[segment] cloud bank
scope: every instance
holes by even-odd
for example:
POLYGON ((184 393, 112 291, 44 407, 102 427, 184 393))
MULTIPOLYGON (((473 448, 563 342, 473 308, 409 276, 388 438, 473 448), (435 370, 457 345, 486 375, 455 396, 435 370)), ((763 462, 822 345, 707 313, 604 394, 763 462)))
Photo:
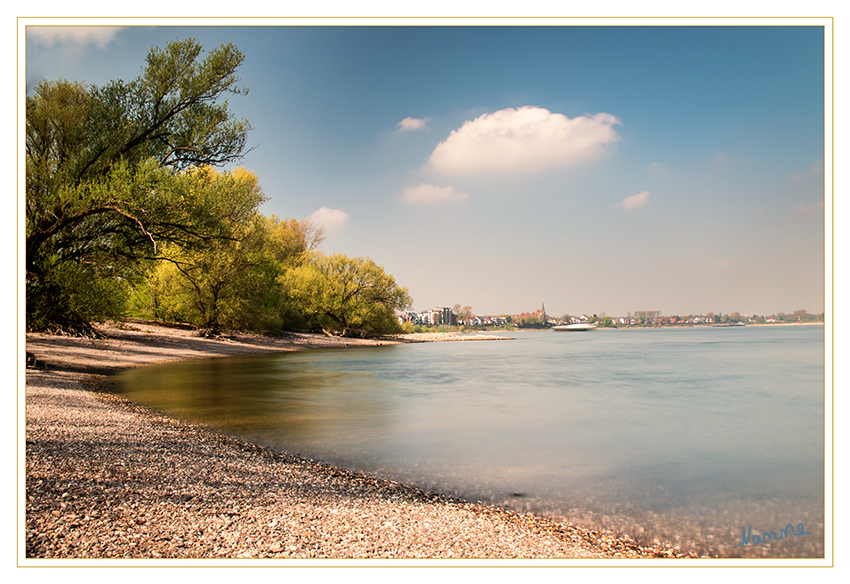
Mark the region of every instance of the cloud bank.
POLYGON ((349 217, 347 213, 341 210, 333 209, 322 207, 307 217, 315 225, 323 227, 327 231, 332 231, 342 228, 346 223, 349 217))
POLYGON ((105 47, 123 27, 36 27, 27 27, 27 37, 32 40, 48 47, 67 42, 84 45, 93 44, 101 48, 105 47))
POLYGON ((428 204, 441 202, 458 201, 464 200, 468 197, 468 193, 461 193, 455 192, 453 187, 440 187, 422 182, 419 186, 411 186, 406 188, 403 192, 402 200, 412 203, 421 203, 428 204))
POLYGON ((648 204, 650 195, 649 191, 643 191, 639 193, 628 197, 619 202, 617 206, 623 209, 633 209, 642 207, 648 204))
POLYGON ((447 139, 439 144, 432 153, 426 166, 440 174, 459 175, 485 173, 529 173, 599 159, 607 153, 607 147, 620 139, 612 126, 619 123, 616 117, 607 113, 571 118, 539 107, 525 106, 517 109, 509 108, 486 114, 465 123, 459 128, 452 131, 447 139))
POLYGON ((407 117, 397 123, 397 131, 408 131, 421 129, 427 127, 427 122, 430 121, 430 118, 417 118, 407 117))

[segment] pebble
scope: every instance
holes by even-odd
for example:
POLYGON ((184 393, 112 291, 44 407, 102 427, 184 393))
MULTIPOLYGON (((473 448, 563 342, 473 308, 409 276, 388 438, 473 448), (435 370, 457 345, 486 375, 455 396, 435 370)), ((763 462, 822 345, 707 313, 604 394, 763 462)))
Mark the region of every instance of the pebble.
POLYGON ((27 558, 401 558, 431 559, 544 558, 641 558, 686 557, 683 553, 657 546, 639 546, 631 539, 424 491, 248 443, 146 410, 110 393, 110 372, 166 360, 327 346, 325 339, 302 336, 267 341, 251 337, 224 341, 199 338, 186 331, 138 323, 131 328, 105 330, 106 341, 28 334, 27 347, 44 366, 26 371, 26 523, 25 552, 27 558))

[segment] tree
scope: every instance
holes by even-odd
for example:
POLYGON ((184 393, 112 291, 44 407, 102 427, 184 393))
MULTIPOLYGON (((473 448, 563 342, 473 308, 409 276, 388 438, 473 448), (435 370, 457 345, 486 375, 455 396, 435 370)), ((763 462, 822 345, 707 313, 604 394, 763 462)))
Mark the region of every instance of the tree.
POLYGON ((457 317, 458 324, 461 324, 465 326, 469 326, 470 322, 475 316, 473 312, 472 307, 468 305, 462 307, 459 303, 452 306, 452 311, 457 317))
MULTIPOLYGON (((201 327, 209 334, 219 333, 223 323, 233 324, 233 314, 237 305, 241 303, 240 296, 247 296, 248 284, 260 259, 258 255, 263 238, 261 218, 253 205, 248 213, 222 217, 218 226, 219 237, 212 238, 201 248, 188 247, 172 244, 163 246, 157 253, 159 260, 142 288, 147 293, 146 298, 152 315, 169 320, 188 321, 201 327)), ((257 176, 243 169, 221 173, 210 167, 189 171, 203 180, 201 187, 207 190, 227 192, 226 200, 256 200, 261 197, 257 176)), ((136 294, 136 303, 144 293, 136 294)))
POLYGON ((88 87, 67 81, 40 82, 27 100, 26 129, 26 243, 27 327, 36 330, 60 329, 76 332, 91 332, 91 320, 119 313, 127 283, 137 276, 140 265, 155 257, 170 243, 194 249, 229 236, 221 230, 223 220, 235 221, 254 212, 262 196, 228 200, 229 192, 220 185, 204 184, 205 175, 188 170, 237 161, 244 153, 249 123, 233 119, 226 102, 218 102, 225 93, 243 94, 247 91, 236 87, 236 70, 244 58, 234 46, 225 44, 200 61, 201 46, 192 39, 171 43, 163 50, 152 48, 141 76, 131 82, 113 81, 103 87, 88 87))
POLYGON ((408 309, 412 302, 406 288, 399 287, 393 278, 371 260, 362 258, 350 258, 341 254, 328 255, 288 271, 280 278, 284 290, 295 306, 311 319, 326 334, 344 336, 348 335, 365 336, 399 332, 400 327, 394 311, 408 309))
MULTIPOLYGON (((309 221, 281 220, 273 215, 267 218, 258 214, 250 224, 236 226, 240 231, 239 236, 214 242, 202 250, 189 251, 178 248, 168 251, 136 295, 137 308, 144 314, 170 321, 188 322, 201 328, 208 335, 218 334, 224 329, 277 333, 287 326, 299 327, 301 320, 286 298, 278 279, 286 270, 303 264, 311 257, 313 247, 320 243, 322 231, 309 221)), ((256 178, 250 173, 242 173, 246 188, 256 188, 256 178)))
POLYGON ((468 326, 473 318, 475 318, 475 315, 471 306, 466 304, 457 315, 463 320, 464 325, 468 326))
POLYGON ((808 322, 814 320, 812 315, 810 315, 806 309, 800 309, 793 312, 794 319, 798 322, 808 322))
POLYGON ((544 324, 542 318, 535 316, 525 316, 517 319, 517 325, 521 328, 544 328, 544 324))

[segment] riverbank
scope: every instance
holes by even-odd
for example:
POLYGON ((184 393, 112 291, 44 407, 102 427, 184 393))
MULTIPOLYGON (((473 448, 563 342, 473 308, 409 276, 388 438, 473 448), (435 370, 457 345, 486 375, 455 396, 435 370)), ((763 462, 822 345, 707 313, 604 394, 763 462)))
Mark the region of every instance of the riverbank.
POLYGON ((412 558, 416 559, 561 558, 664 558, 684 556, 673 550, 638 546, 629 539, 438 495, 257 446, 151 412, 110 393, 110 375, 128 368, 174 360, 318 348, 384 344, 403 340, 358 340, 299 334, 276 338, 245 335, 222 339, 203 339, 190 330, 137 322, 121 328, 102 329, 105 338, 97 340, 34 334, 27 335, 27 351, 35 356, 37 367, 26 369, 26 558, 221 558, 412 558))

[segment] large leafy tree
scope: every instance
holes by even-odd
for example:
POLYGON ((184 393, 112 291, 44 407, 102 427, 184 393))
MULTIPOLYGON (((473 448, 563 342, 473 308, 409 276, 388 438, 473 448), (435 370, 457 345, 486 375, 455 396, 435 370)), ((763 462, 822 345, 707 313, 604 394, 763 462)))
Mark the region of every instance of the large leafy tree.
MULTIPOLYGON (((314 247, 322 241, 322 231, 307 220, 280 220, 277 216, 265 217, 257 215, 252 222, 237 226, 242 232, 238 238, 217 241, 201 250, 188 250, 172 246, 164 255, 168 258, 158 263, 143 286, 138 287, 134 300, 142 313, 166 320, 188 322, 213 335, 224 329, 249 330, 271 333, 281 332, 282 328, 303 325, 299 315, 284 293, 277 279, 287 270, 304 264, 315 256, 314 247)), ((250 180, 252 173, 242 173, 243 180, 250 180)))
POLYGON ((263 195, 257 190, 243 191, 229 189, 226 181, 214 181, 204 173, 189 170, 233 162, 244 156, 249 123, 233 118, 224 95, 246 93, 238 85, 237 69, 244 57, 233 45, 220 46, 201 59, 202 48, 195 40, 171 42, 165 49, 151 49, 141 75, 131 82, 115 81, 98 88, 62 80, 40 82, 27 100, 26 155, 26 240, 27 328, 39 330, 60 329, 76 332, 91 332, 90 321, 118 313, 128 283, 142 263, 156 258, 168 244, 191 250, 234 236, 232 225, 253 216, 263 195))
POLYGON ((407 289, 398 286, 393 277, 385 273, 383 268, 369 259, 348 257, 339 253, 329 256, 323 256, 311 262, 287 271, 281 278, 285 291, 296 306, 327 334, 344 336, 348 335, 367 336, 398 332, 400 328, 394 311, 409 308, 411 301, 407 289))

